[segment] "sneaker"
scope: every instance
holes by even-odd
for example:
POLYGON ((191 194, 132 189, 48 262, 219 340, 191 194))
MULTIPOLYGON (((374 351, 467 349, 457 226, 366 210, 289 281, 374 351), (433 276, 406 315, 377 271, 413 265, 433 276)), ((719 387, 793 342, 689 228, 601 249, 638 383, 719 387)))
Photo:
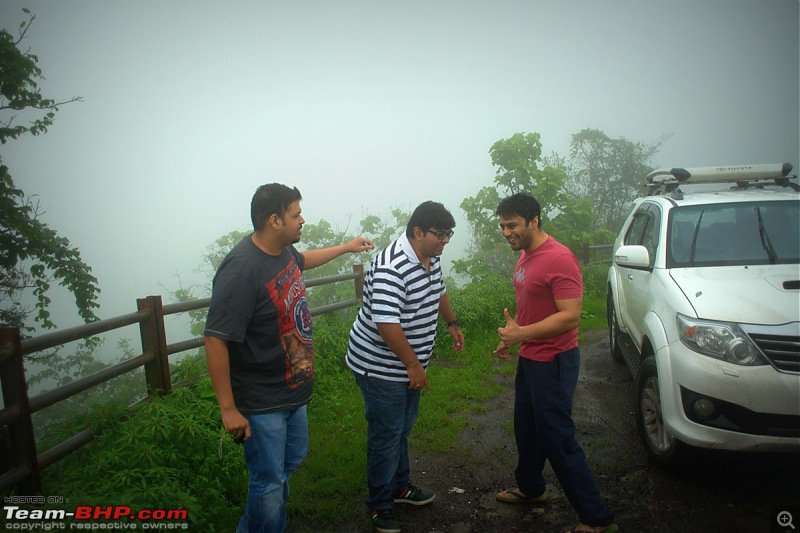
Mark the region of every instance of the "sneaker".
POLYGON ((381 509, 371 511, 371 515, 372 523, 377 531, 380 533, 400 533, 401 529, 395 517, 393 509, 381 509))
POLYGON ((435 495, 434 493, 423 490, 409 482, 406 488, 398 495, 394 497, 394 503, 404 503, 419 506, 427 505, 435 499, 435 495))

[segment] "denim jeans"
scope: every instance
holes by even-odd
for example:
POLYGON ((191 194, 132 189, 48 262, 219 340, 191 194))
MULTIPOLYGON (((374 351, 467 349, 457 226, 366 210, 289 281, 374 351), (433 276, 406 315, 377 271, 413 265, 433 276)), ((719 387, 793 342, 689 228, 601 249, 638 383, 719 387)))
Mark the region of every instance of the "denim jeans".
POLYGON ((361 390, 365 406, 365 417, 368 423, 367 436, 367 463, 368 495, 366 503, 369 510, 390 509, 394 507, 394 496, 406 488, 409 481, 410 467, 408 452, 408 437, 418 416, 420 399, 420 390, 410 390, 407 382, 394 382, 354 373, 355 379, 361 390))
POLYGON ((515 386, 514 428, 519 457, 515 475, 518 486, 524 494, 535 497, 546 490, 543 471, 548 459, 566 496, 576 511, 582 523, 593 526, 604 526, 614 522, 614 516, 601 498, 582 449, 575 439, 575 427, 572 419, 573 395, 578 379, 580 364, 580 353, 578 347, 559 354, 552 362, 541 362, 519 357, 515 386))
POLYGON ((244 415, 250 424, 251 438, 244 443, 245 459, 250 472, 246 509, 238 524, 237 533, 283 533, 286 522, 286 502, 289 496, 289 478, 305 457, 308 449, 308 430, 306 405, 298 408, 264 414, 244 415))

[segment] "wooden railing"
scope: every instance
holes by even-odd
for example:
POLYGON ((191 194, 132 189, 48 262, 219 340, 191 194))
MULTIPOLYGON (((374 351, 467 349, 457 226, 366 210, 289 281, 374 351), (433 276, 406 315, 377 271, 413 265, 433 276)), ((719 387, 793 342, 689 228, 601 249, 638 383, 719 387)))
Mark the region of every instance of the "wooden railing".
POLYGON ((582 250, 581 265, 588 265, 598 263, 610 263, 613 259, 612 255, 613 251, 613 244, 599 245, 595 245, 591 246, 587 244, 584 244, 582 250), (598 255, 601 257, 596 257, 598 255))
MULTIPOLYGON (((96 433, 95 429, 87 429, 37 455, 32 414, 102 383, 144 366, 148 397, 169 394, 172 389, 169 362, 170 355, 197 348, 203 345, 203 338, 199 337, 168 344, 164 321, 165 316, 209 307, 210 298, 163 305, 159 295, 136 300, 139 311, 22 340, 18 328, 0 328, 0 383, 5 407, 0 412, 0 431, 6 433, 8 450, 0 449, 0 453, 11 455, 11 466, 0 474, 0 493, 16 486, 20 494, 29 495, 42 494, 40 471, 90 442, 96 433), (60 346, 66 343, 87 338, 138 323, 140 330, 142 354, 75 381, 29 398, 25 376, 23 356, 60 346)), ((355 298, 319 307, 311 310, 313 316, 357 305, 362 299, 363 267, 355 264, 351 273, 306 280, 306 287, 312 287, 354 279, 355 298)))

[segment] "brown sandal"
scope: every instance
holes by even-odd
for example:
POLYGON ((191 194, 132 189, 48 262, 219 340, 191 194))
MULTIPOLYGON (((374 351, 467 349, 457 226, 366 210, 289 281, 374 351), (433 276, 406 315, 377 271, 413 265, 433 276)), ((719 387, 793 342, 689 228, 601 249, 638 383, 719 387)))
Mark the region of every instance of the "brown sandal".
POLYGON ((496 500, 505 503, 543 503, 548 499, 548 495, 545 491, 539 496, 534 498, 524 495, 517 487, 512 489, 504 490, 496 495, 496 500))
POLYGON ((602 526, 594 527, 583 524, 580 524, 570 529, 563 532, 566 533, 617 533, 619 530, 617 524, 611 524, 606 526, 602 526))

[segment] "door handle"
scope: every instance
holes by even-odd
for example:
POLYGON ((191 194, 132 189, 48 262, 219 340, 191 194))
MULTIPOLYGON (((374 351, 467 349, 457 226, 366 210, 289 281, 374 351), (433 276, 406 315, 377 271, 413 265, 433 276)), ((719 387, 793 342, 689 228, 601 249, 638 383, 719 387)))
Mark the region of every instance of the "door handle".
POLYGON ((634 279, 632 274, 630 273, 628 273, 627 276, 629 280, 633 281, 633 279, 634 279))

